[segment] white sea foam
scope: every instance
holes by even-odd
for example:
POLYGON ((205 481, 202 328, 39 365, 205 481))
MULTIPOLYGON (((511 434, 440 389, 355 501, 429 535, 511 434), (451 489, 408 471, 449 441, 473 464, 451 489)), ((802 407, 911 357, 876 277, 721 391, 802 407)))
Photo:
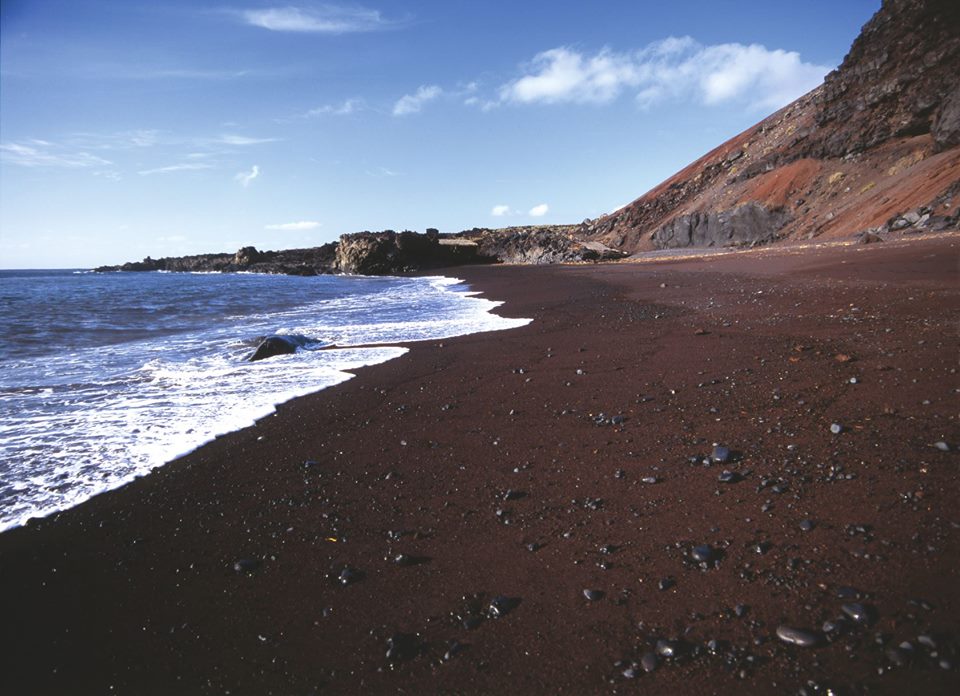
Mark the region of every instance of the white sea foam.
POLYGON ((97 494, 119 486, 227 432, 240 429, 271 413, 277 404, 349 380, 352 370, 396 358, 409 350, 396 344, 518 327, 530 320, 502 318, 491 313, 500 303, 470 296, 455 279, 357 280, 357 292, 274 313, 238 315, 208 329, 173 336, 67 352, 37 360, 13 360, 5 363, 0 388, 0 458, 4 463, 0 492, 0 531, 26 523, 28 519, 71 507, 97 494), (319 345, 364 346, 304 351, 252 363, 246 361, 253 336, 274 333, 298 334, 316 339, 319 345))

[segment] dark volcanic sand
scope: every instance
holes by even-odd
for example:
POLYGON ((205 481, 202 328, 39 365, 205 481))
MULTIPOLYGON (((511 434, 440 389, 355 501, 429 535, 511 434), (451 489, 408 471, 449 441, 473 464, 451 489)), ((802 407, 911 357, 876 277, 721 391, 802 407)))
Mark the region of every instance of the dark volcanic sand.
POLYGON ((527 328, 417 345, 403 358, 362 370, 355 380, 288 404, 253 428, 229 435, 139 481, 49 519, 0 535, 2 690, 10 694, 286 694, 375 692, 753 694, 827 693, 960 693, 960 431, 957 420, 958 235, 866 246, 773 250, 701 259, 577 267, 480 267, 453 271, 492 298, 507 300, 502 314, 535 318, 527 328), (843 615, 842 603, 866 604, 870 625, 847 624, 829 641, 820 626, 843 615), (678 640, 677 653, 648 675, 639 664, 659 639, 678 640), (814 632, 820 647, 790 646, 775 637, 779 625, 814 632), (703 466, 715 442, 733 450, 732 462, 703 466), (713 546, 706 570, 689 557, 700 543, 713 546), (502 594, 500 618, 486 617, 491 600, 502 594), (260 561, 252 570, 234 571, 241 558, 260 561), (337 580, 344 565, 357 571, 344 586, 337 580), (842 586, 853 586, 861 598, 837 596, 842 586), (736 474, 731 484, 717 481, 724 468, 736 474), (594 423, 600 412, 623 423, 594 423), (930 635, 937 649, 923 646, 917 636, 930 635), (914 647, 887 655, 904 640, 914 647))

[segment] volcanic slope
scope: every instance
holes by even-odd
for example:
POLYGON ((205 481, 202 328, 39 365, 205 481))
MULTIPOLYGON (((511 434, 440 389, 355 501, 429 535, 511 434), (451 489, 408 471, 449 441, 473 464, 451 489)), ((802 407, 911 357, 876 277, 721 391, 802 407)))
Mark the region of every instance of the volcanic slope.
POLYGON ((782 240, 844 237, 871 230, 880 238, 924 230, 956 229, 960 220, 960 4, 954 0, 884 0, 882 7, 864 27, 839 68, 828 75, 822 85, 697 160, 624 208, 587 224, 581 235, 628 254, 662 248, 750 245, 782 240))

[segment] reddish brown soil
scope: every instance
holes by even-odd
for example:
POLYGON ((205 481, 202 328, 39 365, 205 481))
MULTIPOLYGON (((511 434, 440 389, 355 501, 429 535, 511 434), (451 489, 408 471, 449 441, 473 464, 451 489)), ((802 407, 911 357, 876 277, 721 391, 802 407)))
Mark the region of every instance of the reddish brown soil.
POLYGON ((361 370, 355 380, 286 405, 256 426, 222 438, 142 479, 50 519, 0 535, 3 691, 13 694, 601 693, 605 692, 794 694, 810 680, 843 693, 946 694, 960 691, 960 473, 957 358, 959 236, 955 235, 863 246, 768 250, 706 258, 602 266, 465 268, 454 271, 490 297, 507 301, 501 313, 535 319, 525 328, 416 345, 401 359, 361 370), (773 634, 780 623, 813 630, 841 614, 837 588, 855 586, 874 620, 814 649, 784 645, 773 634), (622 673, 660 638, 682 640, 680 655, 631 680, 622 673), (465 629, 471 603, 483 610, 497 594, 512 598, 507 614, 465 629), (704 570, 688 559, 691 547, 704 542, 723 552, 715 567, 704 570), (912 664, 892 669, 884 651, 907 639, 917 648, 912 664), (702 465, 715 441, 739 453, 730 465, 702 465), (387 660, 387 639, 397 633, 409 635, 399 660, 387 660), (361 574, 343 587, 335 579, 345 563, 361 574), (232 570, 238 558, 261 561, 250 574, 232 570), (724 467, 744 477, 737 484, 717 482, 724 467), (937 657, 916 642, 921 633, 935 638, 937 657), (422 562, 403 567, 390 560, 402 552, 422 562), (464 647, 447 661, 442 658, 453 638, 464 647), (710 639, 723 641, 716 656, 705 651, 710 639), (599 412, 625 421, 595 424, 599 412), (587 601, 584 589, 601 590, 602 599, 587 601))

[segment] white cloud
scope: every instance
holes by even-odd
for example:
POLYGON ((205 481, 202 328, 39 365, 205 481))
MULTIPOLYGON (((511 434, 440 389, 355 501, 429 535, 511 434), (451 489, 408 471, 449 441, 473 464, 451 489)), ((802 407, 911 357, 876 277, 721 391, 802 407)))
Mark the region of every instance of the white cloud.
POLYGON ((271 224, 265 225, 265 230, 292 231, 301 231, 315 229, 321 226, 321 223, 316 221, 300 221, 295 222, 276 224, 271 224))
POLYGON ((181 171, 192 171, 210 169, 215 167, 212 164, 200 162, 190 162, 188 163, 183 163, 157 168, 142 170, 138 172, 141 176, 146 176, 155 174, 170 173, 181 171))
POLYGON ((530 209, 529 215, 533 217, 541 217, 547 214, 549 210, 549 206, 545 203, 537 205, 530 209))
POLYGON ((360 99, 348 99, 340 104, 327 104, 310 110, 304 114, 304 117, 311 117, 323 115, 337 115, 337 116, 353 114, 363 108, 364 102, 360 99))
POLYGON ((272 142, 276 142, 277 138, 254 138, 245 136, 230 134, 223 134, 215 141, 222 144, 234 146, 244 146, 260 144, 272 142))
POLYGON ((499 92, 500 103, 604 103, 612 101, 625 91, 632 90, 639 105, 646 108, 668 99, 687 99, 709 106, 737 100, 747 102, 751 107, 768 109, 781 107, 818 85, 831 67, 802 62, 799 53, 768 49, 760 45, 725 44, 704 46, 689 37, 670 37, 634 52, 618 53, 605 48, 592 57, 562 46, 536 55, 525 75, 502 86, 499 92))
POLYGON ((239 15, 246 24, 274 31, 286 32, 340 34, 347 33, 374 31, 396 26, 397 23, 384 18, 379 11, 360 7, 349 7, 326 4, 313 7, 297 7, 291 6, 239 11, 239 15))
POLYGON ((509 205, 495 205, 492 209, 490 215, 497 217, 509 216, 512 212, 509 205))
POLYGON ((258 165, 253 165, 249 172, 239 172, 235 175, 234 179, 244 187, 248 187, 260 174, 260 169, 258 165))
POLYGON ((92 154, 42 140, 29 140, 25 142, 11 142, 0 144, 0 157, 5 162, 30 167, 50 167, 71 169, 110 166, 112 162, 92 154))
POLYGON ((424 104, 435 99, 441 95, 443 91, 438 85, 422 85, 413 95, 405 95, 396 102, 393 109, 393 115, 398 116, 406 115, 420 112, 424 104))
POLYGON ((502 87, 500 92, 501 100, 524 103, 541 102, 547 103, 566 102, 593 102, 598 103, 610 101, 626 86, 637 84, 638 78, 636 68, 629 56, 615 54, 606 49, 590 59, 568 48, 556 48, 537 54, 531 64, 532 73, 502 87))

